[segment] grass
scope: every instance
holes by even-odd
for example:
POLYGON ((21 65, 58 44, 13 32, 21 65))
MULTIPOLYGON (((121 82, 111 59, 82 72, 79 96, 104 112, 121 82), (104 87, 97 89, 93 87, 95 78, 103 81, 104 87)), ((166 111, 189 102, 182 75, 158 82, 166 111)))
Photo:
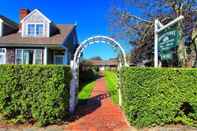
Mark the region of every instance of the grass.
POLYGON ((113 102, 113 103, 118 104, 118 88, 117 84, 118 86, 118 81, 117 76, 115 72, 107 71, 105 71, 104 74, 105 80, 107 85, 108 91, 113 102))
POLYGON ((83 89, 79 92, 78 97, 79 100, 83 100, 88 99, 91 95, 91 93, 93 89, 95 86, 96 82, 95 81, 91 81, 93 82, 81 84, 81 87, 79 88, 83 89))

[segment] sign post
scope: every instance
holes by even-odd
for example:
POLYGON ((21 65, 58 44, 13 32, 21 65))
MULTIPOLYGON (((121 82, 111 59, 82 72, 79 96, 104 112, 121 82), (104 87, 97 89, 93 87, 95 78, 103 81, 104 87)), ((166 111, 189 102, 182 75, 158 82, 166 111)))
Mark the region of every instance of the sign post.
POLYGON ((179 33, 177 30, 178 29, 173 29, 165 30, 169 27, 175 24, 179 21, 183 19, 184 18, 183 16, 179 16, 179 17, 169 23, 165 25, 162 25, 158 19, 155 20, 155 26, 154 35, 155 39, 154 44, 154 67, 156 67, 157 68, 159 64, 159 50, 160 48, 161 58, 164 59, 170 59, 172 57, 172 53, 169 53, 169 51, 173 48, 178 45, 179 33), (159 37, 160 33, 162 33, 161 37, 159 37), (160 45, 157 44, 161 43, 160 44, 160 45))

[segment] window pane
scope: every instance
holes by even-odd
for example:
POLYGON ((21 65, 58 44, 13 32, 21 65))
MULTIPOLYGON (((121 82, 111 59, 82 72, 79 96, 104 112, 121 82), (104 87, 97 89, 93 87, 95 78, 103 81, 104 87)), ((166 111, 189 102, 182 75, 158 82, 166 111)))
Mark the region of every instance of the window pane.
POLYGON ((41 36, 43 35, 43 24, 37 24, 36 27, 36 35, 41 36))
POLYGON ((21 49, 17 49, 16 52, 16 64, 22 64, 22 50, 21 49))
POLYGON ((36 49, 35 52, 35 64, 42 64, 42 50, 40 49, 36 49))
POLYGON ((60 56, 55 56, 55 64, 64 64, 64 56, 62 55, 58 55, 60 56))
POLYGON ((35 24, 28 24, 28 36, 34 36, 35 32, 35 24))
POLYGON ((16 64, 33 64, 33 50, 29 49, 31 50, 27 49, 17 49, 16 52, 16 64))
POLYGON ((24 50, 23 53, 23 64, 33 64, 33 50, 24 50))

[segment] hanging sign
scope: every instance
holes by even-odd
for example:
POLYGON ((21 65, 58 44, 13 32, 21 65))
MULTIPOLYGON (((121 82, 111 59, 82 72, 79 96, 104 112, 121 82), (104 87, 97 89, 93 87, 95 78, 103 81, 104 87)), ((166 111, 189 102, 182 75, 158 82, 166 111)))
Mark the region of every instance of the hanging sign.
POLYGON ((161 60, 172 60, 173 58, 173 53, 172 49, 176 48, 178 46, 180 38, 180 35, 177 29, 178 28, 169 28, 165 29, 166 30, 160 32, 159 35, 159 39, 158 44, 160 55, 161 60))

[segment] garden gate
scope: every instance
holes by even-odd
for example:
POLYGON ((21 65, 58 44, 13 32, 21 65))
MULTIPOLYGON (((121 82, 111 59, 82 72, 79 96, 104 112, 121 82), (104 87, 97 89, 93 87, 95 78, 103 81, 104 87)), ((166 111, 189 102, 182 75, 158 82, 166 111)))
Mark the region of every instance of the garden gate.
MULTIPOLYGON (((81 55, 85 49, 89 46, 93 44, 100 43, 105 43, 111 45, 120 56, 120 59, 118 61, 118 71, 121 67, 125 66, 129 66, 128 65, 126 61, 126 54, 125 52, 119 43, 113 39, 109 37, 105 36, 93 36, 95 37, 91 37, 84 41, 79 46, 76 51, 74 55, 74 57, 70 64, 72 73, 72 79, 70 85, 70 94, 69 105, 69 109, 70 113, 74 113, 77 102, 77 91, 79 84, 79 76, 78 72, 79 68, 79 64, 81 55)), ((121 92, 119 87, 119 103, 121 106, 121 92)), ((120 88, 120 85, 119 86, 120 88)))

